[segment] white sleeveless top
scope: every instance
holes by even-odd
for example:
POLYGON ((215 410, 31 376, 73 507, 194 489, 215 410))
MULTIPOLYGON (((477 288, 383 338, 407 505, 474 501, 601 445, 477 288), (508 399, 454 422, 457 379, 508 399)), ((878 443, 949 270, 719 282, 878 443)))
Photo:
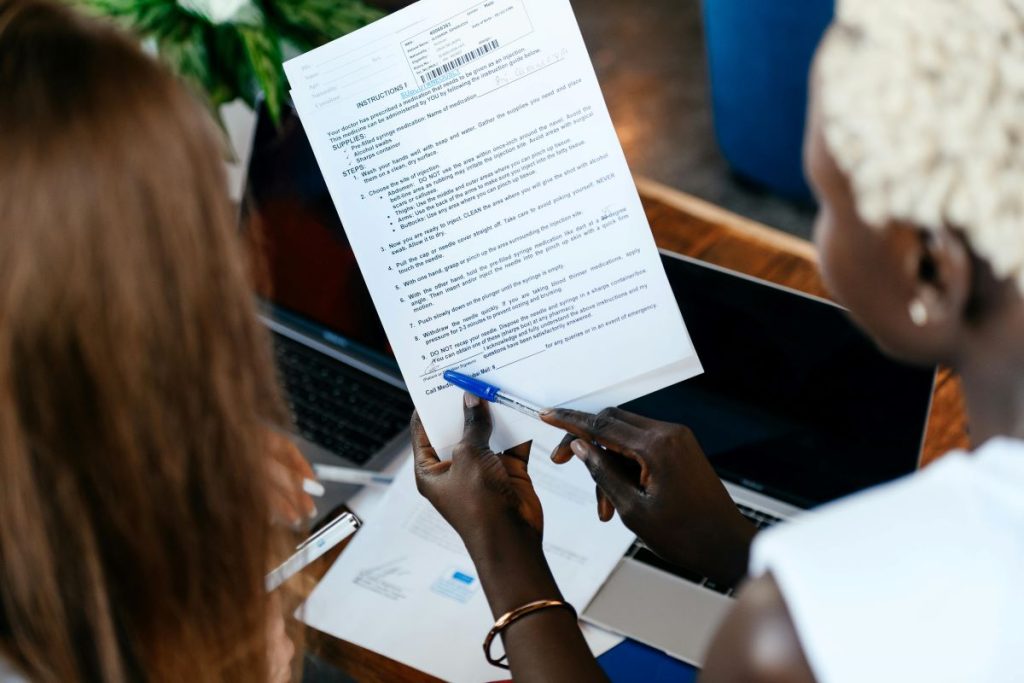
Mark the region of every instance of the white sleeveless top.
POLYGON ((834 503, 757 536, 751 552, 751 577, 770 571, 782 592, 803 648, 818 683, 940 682, 974 683, 1024 681, 1024 442, 998 437, 971 454, 954 452, 917 474, 834 503))
POLYGON ((6 659, 0 654, 0 683, 27 683, 8 663, 6 659))

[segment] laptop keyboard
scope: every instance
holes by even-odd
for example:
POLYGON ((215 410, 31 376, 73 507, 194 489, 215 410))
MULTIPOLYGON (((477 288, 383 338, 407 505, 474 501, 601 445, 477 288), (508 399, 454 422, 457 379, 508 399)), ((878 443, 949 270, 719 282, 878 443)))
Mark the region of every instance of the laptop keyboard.
POLYGON ((408 425, 413 409, 412 401, 406 392, 327 356, 287 337, 273 333, 275 354, 296 431, 306 439, 356 464, 363 464, 408 425))
POLYGON ((737 503, 737 507, 743 516, 753 523, 759 530, 767 528, 783 520, 779 518, 743 505, 737 503))
MULTIPOLYGON (((733 596, 734 588, 716 583, 698 573, 673 565, 667 562, 639 542, 637 542, 631 550, 629 556, 636 560, 683 579, 727 596, 733 596)), ((759 529, 765 529, 781 521, 781 519, 737 503, 737 507, 742 514, 759 529)))

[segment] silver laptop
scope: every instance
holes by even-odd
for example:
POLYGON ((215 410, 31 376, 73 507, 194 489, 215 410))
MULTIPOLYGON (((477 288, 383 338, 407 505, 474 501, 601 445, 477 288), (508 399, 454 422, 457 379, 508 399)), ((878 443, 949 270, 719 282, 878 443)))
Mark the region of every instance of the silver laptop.
MULTIPOLYGON (((935 376, 934 368, 913 368, 887 359, 847 318, 843 310, 833 303, 663 251, 661 259, 706 372, 701 376, 626 404, 623 408, 654 418, 689 425, 742 513, 761 529, 782 522, 818 505, 912 472, 918 466, 935 376)), ((699 667, 711 638, 730 606, 732 592, 683 567, 673 567, 638 543, 632 548, 582 615, 584 620, 655 647, 699 667)))
MULTIPOLYGON (((277 126, 262 105, 258 114, 242 209, 242 229, 249 245, 263 311, 263 321, 272 331, 278 370, 292 414, 296 440, 304 454, 314 463, 381 469, 409 443, 408 424, 414 407, 310 146, 295 111, 286 107, 277 126)), ((327 495, 316 503, 323 517, 358 490, 355 486, 327 484, 327 495)))

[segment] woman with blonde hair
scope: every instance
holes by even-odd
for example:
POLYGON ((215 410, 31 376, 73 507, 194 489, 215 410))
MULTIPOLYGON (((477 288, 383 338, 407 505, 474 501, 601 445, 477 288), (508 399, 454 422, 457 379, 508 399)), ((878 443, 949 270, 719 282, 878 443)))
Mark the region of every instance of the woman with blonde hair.
POLYGON ((221 139, 196 101, 126 36, 59 5, 34 0, 0 0, 0 680, 41 682, 108 681, 289 681, 292 645, 284 633, 280 605, 267 598, 263 577, 288 540, 282 527, 271 524, 271 509, 306 505, 272 477, 272 427, 285 422, 265 333, 258 324, 221 160, 221 139))
MULTIPOLYGON (((838 502, 760 534, 740 516, 689 430, 611 408, 597 415, 552 409, 543 419, 569 433, 552 455, 557 463, 580 457, 597 483, 599 516, 608 520, 615 512, 661 557, 729 586, 751 575, 707 654, 703 680, 711 682, 1024 681, 1024 593, 1019 576, 1024 565, 1024 0, 839 0, 834 24, 818 52, 805 161, 821 204, 815 232, 823 276, 833 295, 886 352, 915 363, 952 365, 962 377, 974 451, 950 454, 923 472, 838 502)), ((490 423, 485 403, 466 397, 466 437, 449 462, 439 462, 417 420, 413 422, 419 488, 461 535, 474 558, 495 617, 507 616, 502 636, 516 680, 573 681, 603 679, 560 595, 541 552, 542 517, 523 456, 495 455, 487 446, 490 423)))

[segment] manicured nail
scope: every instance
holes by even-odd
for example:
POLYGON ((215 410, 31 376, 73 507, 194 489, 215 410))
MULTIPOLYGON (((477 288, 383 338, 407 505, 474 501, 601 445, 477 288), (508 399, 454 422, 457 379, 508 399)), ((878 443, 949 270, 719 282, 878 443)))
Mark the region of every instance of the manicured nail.
POLYGON ((325 496, 325 489, 323 485, 314 480, 308 479, 303 479, 303 488, 304 492, 311 496, 320 497, 325 496))
POLYGON ((314 504, 311 509, 310 513, 308 515, 309 518, 312 519, 316 517, 318 513, 318 510, 315 504, 314 504))
POLYGON ((573 440, 570 445, 571 450, 580 458, 585 458, 587 451, 586 446, 582 440, 573 440))
POLYGON ((476 407, 480 403, 480 398, 472 393, 466 392, 464 395, 464 401, 466 406, 470 408, 476 407))

